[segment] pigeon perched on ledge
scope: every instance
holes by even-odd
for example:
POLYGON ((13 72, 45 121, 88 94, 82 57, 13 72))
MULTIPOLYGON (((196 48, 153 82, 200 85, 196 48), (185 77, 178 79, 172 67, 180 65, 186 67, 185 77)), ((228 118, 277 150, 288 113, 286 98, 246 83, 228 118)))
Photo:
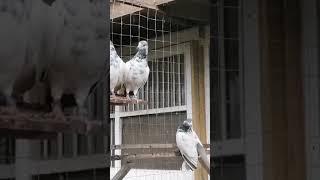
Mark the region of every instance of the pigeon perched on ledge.
POLYGON ((179 149, 184 160, 184 162, 182 165, 182 169, 185 170, 193 170, 197 169, 198 163, 198 156, 199 156, 197 148, 197 144, 198 144, 202 145, 198 137, 194 131, 192 129, 192 123, 190 119, 183 121, 183 124, 178 127, 176 134, 176 140, 177 146, 179 149))
POLYGON ((58 7, 57 11, 61 13, 59 19, 61 19, 63 24, 56 37, 56 42, 54 47, 55 51, 54 57, 46 61, 46 70, 50 84, 52 99, 53 97, 53 114, 59 119, 64 119, 64 115, 61 106, 61 99, 63 94, 73 94, 77 105, 77 111, 73 113, 81 118, 87 118, 88 112, 85 106, 85 102, 89 94, 91 86, 99 80, 105 71, 105 56, 106 40, 105 42, 106 32, 105 23, 103 15, 104 8, 101 4, 102 0, 91 1, 85 0, 60 0, 55 2, 53 7, 58 7))
POLYGON ((126 67, 125 86, 126 90, 127 98, 129 98, 129 92, 133 91, 134 97, 137 98, 137 93, 140 88, 143 87, 148 80, 150 69, 149 69, 147 60, 148 56, 148 45, 147 41, 140 41, 138 44, 137 48, 138 52, 135 55, 130 61, 126 62, 126 67))
POLYGON ((115 96, 115 92, 114 92, 116 87, 119 86, 121 87, 124 83, 124 80, 126 72, 125 64, 121 58, 118 55, 112 42, 110 40, 110 89, 111 95, 115 96))

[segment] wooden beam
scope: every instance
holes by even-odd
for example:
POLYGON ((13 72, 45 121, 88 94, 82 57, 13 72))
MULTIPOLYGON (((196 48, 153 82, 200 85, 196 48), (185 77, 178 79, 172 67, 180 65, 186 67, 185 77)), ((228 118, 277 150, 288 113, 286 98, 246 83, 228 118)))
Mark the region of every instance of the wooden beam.
MULTIPOLYGON (((171 149, 169 148, 175 149, 177 148, 176 144, 122 144, 120 145, 111 145, 111 149, 113 150, 114 149, 154 149, 152 148, 159 149, 171 149)), ((206 148, 210 148, 210 144, 203 144, 203 147, 206 148)))
POLYGON ((209 175, 210 173, 210 162, 209 162, 205 148, 198 143, 197 145, 197 149, 199 156, 199 161, 202 166, 207 172, 209 175))
MULTIPOLYGON (((193 126, 194 130, 199 137, 200 141, 205 143, 207 140, 206 134, 205 103, 205 89, 204 66, 204 54, 203 47, 201 47, 199 41, 192 41, 191 48, 191 77, 192 99, 192 116, 193 126)), ((195 179, 197 180, 201 180, 208 179, 208 171, 205 170, 205 168, 198 168, 195 172, 195 179)))
POLYGON ((140 11, 146 8, 155 10, 160 11, 158 7, 160 5, 169 3, 175 1, 173 0, 114 0, 116 1, 110 0, 110 19, 114 19, 130 14, 140 11))
POLYGON ((143 100, 139 99, 135 99, 133 98, 129 99, 125 97, 121 96, 110 96, 110 105, 121 105, 136 104, 147 104, 147 102, 143 100))
POLYGON ((10 135, 14 136, 18 138, 48 138, 55 137, 57 132, 73 132, 81 134, 96 133, 103 133, 103 127, 102 122, 96 121, 84 121, 80 120, 76 117, 66 116, 67 120, 65 121, 58 121, 52 118, 47 116, 43 113, 38 112, 26 113, 25 112, 17 114, 12 114, 8 113, 1 108, 0 109, 0 133, 5 133, 10 136, 10 135))
POLYGON ((159 10, 156 4, 154 3, 150 3, 149 1, 145 0, 138 0, 140 1, 134 0, 117 0, 117 2, 119 2, 124 3, 129 5, 134 6, 141 8, 147 8, 157 10, 159 10))
POLYGON ((122 3, 116 2, 112 2, 114 3, 110 4, 110 19, 115 19, 126 15, 131 14, 135 12, 141 11, 144 8, 129 5, 122 3))
POLYGON ((155 0, 155 5, 160 5, 167 4, 168 3, 176 1, 174 0, 155 0))
POLYGON ((294 180, 307 179, 306 172, 305 133, 305 126, 303 92, 303 72, 301 72, 302 59, 301 52, 301 12, 300 0, 262 0, 259 6, 260 36, 261 42, 261 77, 262 117, 263 139, 263 179, 271 179, 294 180))
POLYGON ((288 140, 288 180, 294 180, 307 179, 306 167, 307 167, 306 157, 305 124, 305 109, 303 92, 304 88, 303 84, 304 76, 301 65, 304 64, 301 54, 303 46, 301 45, 303 41, 301 37, 302 32, 301 13, 301 7, 303 0, 284 0, 285 8, 284 7, 285 16, 285 29, 284 27, 286 45, 285 72, 285 82, 286 116, 288 124, 288 140))
POLYGON ((177 151, 171 152, 158 153, 154 153, 136 154, 131 154, 117 155, 111 156, 111 161, 120 160, 128 160, 132 161, 144 159, 164 158, 169 158, 178 157, 182 157, 178 149, 177 151))
POLYGON ((121 169, 120 169, 112 179, 113 180, 122 180, 127 174, 130 170, 134 164, 133 162, 127 162, 126 164, 122 165, 121 169))
MULTIPOLYGON (((145 159, 163 158, 168 158, 181 157, 180 151, 177 149, 173 150, 172 151, 172 152, 154 153, 135 154, 131 154, 115 155, 111 156, 111 161, 122 160, 132 160, 130 161, 145 159)), ((206 164, 204 166, 208 167, 207 166, 208 162, 204 162, 207 160, 203 160, 205 158, 201 158, 201 161, 206 164)), ((207 154, 210 154, 210 152, 209 150, 205 150, 206 155, 207 154)), ((203 151, 202 152, 203 154, 203 151)), ((200 159, 199 160, 200 162, 200 159)))

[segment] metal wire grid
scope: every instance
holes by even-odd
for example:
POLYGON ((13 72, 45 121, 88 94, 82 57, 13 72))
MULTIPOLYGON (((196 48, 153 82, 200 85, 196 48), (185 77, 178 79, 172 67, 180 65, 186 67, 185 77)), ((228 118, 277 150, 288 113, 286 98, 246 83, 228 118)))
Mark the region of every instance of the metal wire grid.
MULTIPOLYGON (((111 117, 115 117, 115 122, 121 122, 122 127, 111 132, 113 135, 117 131, 122 131, 121 144, 163 144, 167 143, 170 144, 175 143, 175 135, 178 125, 187 118, 185 94, 185 58, 183 53, 179 52, 178 48, 179 36, 177 32, 173 36, 173 31, 178 31, 179 25, 172 23, 169 18, 158 12, 150 9, 143 9, 145 10, 133 13, 126 16, 111 20, 111 39, 116 49, 118 54, 125 62, 131 59, 136 52, 137 43, 142 40, 146 40, 149 45, 149 50, 148 63, 150 70, 149 78, 144 87, 139 90, 138 97, 147 101, 148 105, 140 104, 120 107, 118 112, 113 111, 111 117), (132 115, 128 115, 129 112, 141 112, 132 115), (152 113, 147 110, 158 110, 152 113), (120 112, 122 116, 116 115, 120 112)), ((147 169, 154 170, 151 174, 146 171, 140 172, 133 170, 129 171, 128 179, 136 179, 145 178, 152 179, 162 177, 171 173, 176 179, 180 179, 180 173, 172 170, 180 170, 183 159, 169 158, 157 160, 156 159, 142 160, 137 160, 133 169, 147 169)), ((154 152, 166 152, 166 149, 149 150, 139 149, 121 150, 121 154, 147 153, 154 152)), ((120 169, 120 164, 112 163, 115 169, 120 169)))

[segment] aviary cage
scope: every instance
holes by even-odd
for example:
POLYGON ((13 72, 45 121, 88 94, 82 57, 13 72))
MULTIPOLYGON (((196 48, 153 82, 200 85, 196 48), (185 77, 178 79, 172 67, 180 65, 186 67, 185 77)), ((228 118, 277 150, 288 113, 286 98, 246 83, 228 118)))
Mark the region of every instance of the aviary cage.
MULTIPOLYGON (((175 136, 177 128, 190 114, 187 103, 191 88, 191 84, 188 78, 188 72, 190 75, 190 44, 186 40, 186 34, 192 35, 192 31, 188 33, 184 32, 195 25, 181 18, 173 18, 160 9, 175 2, 172 0, 160 1, 125 1, 111 1, 110 6, 110 39, 113 43, 119 56, 126 62, 135 55, 138 42, 142 40, 147 41, 149 46, 148 63, 150 70, 149 78, 145 86, 138 91, 138 101, 131 101, 119 96, 110 100, 111 138, 111 173, 110 178, 115 179, 155 179, 159 178, 166 179, 192 179, 192 173, 184 172, 180 170, 182 162, 179 152, 175 144, 175 136)), ((205 148, 210 148, 206 144, 205 148)))

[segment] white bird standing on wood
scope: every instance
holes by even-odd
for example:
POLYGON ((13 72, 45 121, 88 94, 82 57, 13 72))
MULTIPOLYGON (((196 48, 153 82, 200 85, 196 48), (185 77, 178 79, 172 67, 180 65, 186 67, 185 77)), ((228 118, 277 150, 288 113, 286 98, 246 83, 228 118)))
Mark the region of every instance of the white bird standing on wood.
POLYGON ((125 64, 121 58, 118 55, 112 42, 111 40, 110 43, 110 91, 112 96, 116 95, 114 91, 116 86, 120 86, 121 87, 124 83, 125 73, 125 64))
POLYGON ((199 154, 197 148, 197 144, 198 144, 202 145, 198 137, 194 131, 192 129, 192 123, 190 119, 183 121, 183 124, 178 127, 176 134, 176 140, 177 146, 179 149, 184 160, 182 167, 183 170, 193 170, 197 169, 198 163, 198 158, 199 154))
POLYGON ((137 93, 140 88, 144 86, 148 79, 150 70, 148 66, 147 57, 148 59, 148 45, 147 41, 140 41, 138 44, 137 48, 138 52, 135 55, 130 61, 126 62, 126 68, 125 85, 127 98, 129 98, 129 92, 133 91, 134 97, 137 98, 137 93))
POLYGON ((15 1, 9 0, 5 1, 1 0, 0 3, 0 43, 1 41, 0 50, 0 94, 5 97, 6 105, 10 106, 10 110, 14 113, 16 112, 16 100, 12 96, 14 83, 19 73, 20 73, 25 62, 26 47, 27 39, 26 22, 27 16, 26 1, 15 1))
POLYGON ((85 107, 85 103, 91 86, 99 80, 105 69, 105 53, 106 43, 105 39, 106 35, 105 20, 103 15, 105 10, 102 4, 104 0, 87 1, 89 0, 57 0, 62 11, 61 15, 63 20, 63 26, 59 32, 55 49, 55 58, 52 58, 47 64, 48 77, 50 82, 51 94, 54 102, 53 107, 53 114, 60 119, 64 119, 64 115, 61 106, 61 98, 64 93, 74 95, 78 108, 76 114, 80 116, 81 118, 87 116, 87 111, 85 107))

